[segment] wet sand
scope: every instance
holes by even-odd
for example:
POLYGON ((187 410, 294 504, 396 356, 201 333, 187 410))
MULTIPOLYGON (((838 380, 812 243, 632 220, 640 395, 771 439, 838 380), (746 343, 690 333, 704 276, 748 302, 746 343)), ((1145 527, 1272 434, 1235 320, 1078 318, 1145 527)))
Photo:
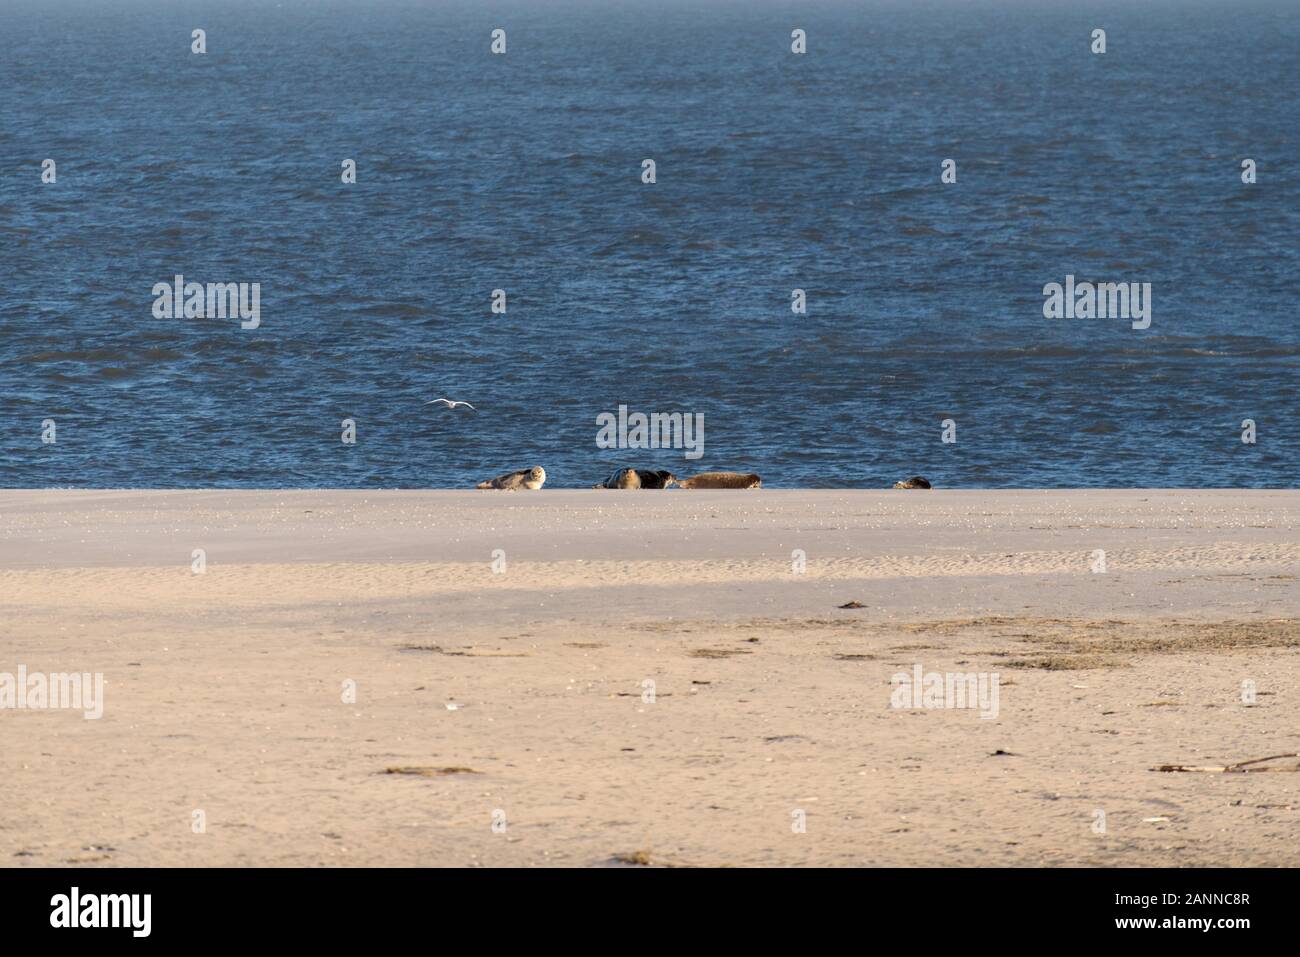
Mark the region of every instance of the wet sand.
POLYGON ((1300 773, 1161 773, 1159 764, 1211 766, 1300 750, 1296 700, 1300 686, 1300 493, 1257 491, 988 491, 94 492, 0 491, 0 672, 102 672, 105 715, 92 721, 71 710, 0 710, 0 865, 604 865, 627 859, 681 865, 1267 865, 1300 863, 1300 773), (973 708, 891 707, 892 675, 926 672, 999 675, 998 716, 985 719, 973 708))

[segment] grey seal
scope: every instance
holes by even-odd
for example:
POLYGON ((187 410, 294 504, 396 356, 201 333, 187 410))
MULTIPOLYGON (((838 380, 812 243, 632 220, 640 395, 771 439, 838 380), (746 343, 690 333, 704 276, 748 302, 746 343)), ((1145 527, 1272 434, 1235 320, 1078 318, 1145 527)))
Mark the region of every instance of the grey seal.
POLYGON ((546 474, 543 467, 538 466, 504 474, 483 482, 478 483, 475 487, 479 489, 489 489, 512 490, 524 489, 535 490, 542 487, 546 479, 546 474))

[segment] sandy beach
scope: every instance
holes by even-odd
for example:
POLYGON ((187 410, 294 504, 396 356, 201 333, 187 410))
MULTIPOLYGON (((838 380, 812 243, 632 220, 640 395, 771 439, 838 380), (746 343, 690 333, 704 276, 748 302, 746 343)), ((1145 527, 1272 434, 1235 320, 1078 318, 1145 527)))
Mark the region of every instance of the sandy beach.
POLYGON ((0 491, 0 673, 102 673, 103 717, 90 721, 75 709, 0 709, 0 863, 8 866, 417 865, 439 866, 1006 865, 1186 866, 1300 864, 1300 773, 1159 772, 1158 765, 1214 766, 1300 751, 1300 494, 1292 491, 244 491, 48 491, 0 491), (893 706, 893 675, 926 672, 998 675, 997 716, 968 707, 893 706))

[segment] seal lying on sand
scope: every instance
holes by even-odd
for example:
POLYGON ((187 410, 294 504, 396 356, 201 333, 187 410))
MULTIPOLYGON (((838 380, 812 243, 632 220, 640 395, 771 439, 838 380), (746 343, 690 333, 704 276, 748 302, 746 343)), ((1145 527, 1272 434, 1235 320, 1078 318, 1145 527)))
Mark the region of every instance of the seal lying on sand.
POLYGON ((677 477, 668 470, 638 470, 636 472, 640 480, 640 487, 644 489, 664 489, 680 483, 677 477))
POLYGON ((628 468, 622 468, 614 471, 607 479, 592 488, 597 489, 637 489, 641 487, 640 479, 636 470, 628 468))
POLYGON ((475 487, 479 489, 489 489, 512 490, 524 489, 535 490, 542 487, 546 479, 546 474, 544 468, 538 466, 501 475, 489 480, 478 483, 475 487))
POLYGON ((598 489, 663 489, 677 483, 677 479, 671 472, 664 470, 646 470, 623 468, 615 471, 603 482, 592 487, 598 489))
POLYGON ((752 489, 761 487, 761 479, 757 474, 751 473, 725 472, 705 472, 677 482, 681 488, 692 489, 752 489))
POLYGON ((901 481, 894 484, 893 488, 898 489, 931 489, 931 482, 920 476, 915 476, 906 481, 901 481))

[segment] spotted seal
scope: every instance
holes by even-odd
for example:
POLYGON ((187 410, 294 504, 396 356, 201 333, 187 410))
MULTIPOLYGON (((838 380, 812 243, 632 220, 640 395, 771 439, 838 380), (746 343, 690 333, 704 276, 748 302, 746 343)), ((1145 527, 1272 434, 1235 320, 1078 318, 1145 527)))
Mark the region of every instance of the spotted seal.
POLYGON ((676 476, 666 470, 648 470, 624 468, 616 470, 603 482, 592 487, 596 489, 661 489, 670 487, 677 482, 676 476))
POLYGON ((546 481, 546 473, 543 467, 538 466, 504 474, 483 482, 478 483, 475 487, 479 489, 489 489, 512 490, 524 489, 533 490, 540 489, 546 481))
POLYGON ((668 470, 638 470, 636 472, 640 480, 640 487, 644 489, 664 489, 680 483, 677 477, 668 470))
POLYGON ((892 486, 896 489, 932 489, 931 482, 920 476, 914 476, 908 480, 897 482, 892 486))
POLYGON ((616 470, 607 478, 592 488, 597 489, 637 489, 641 487, 640 479, 637 470, 629 468, 621 468, 616 470))

